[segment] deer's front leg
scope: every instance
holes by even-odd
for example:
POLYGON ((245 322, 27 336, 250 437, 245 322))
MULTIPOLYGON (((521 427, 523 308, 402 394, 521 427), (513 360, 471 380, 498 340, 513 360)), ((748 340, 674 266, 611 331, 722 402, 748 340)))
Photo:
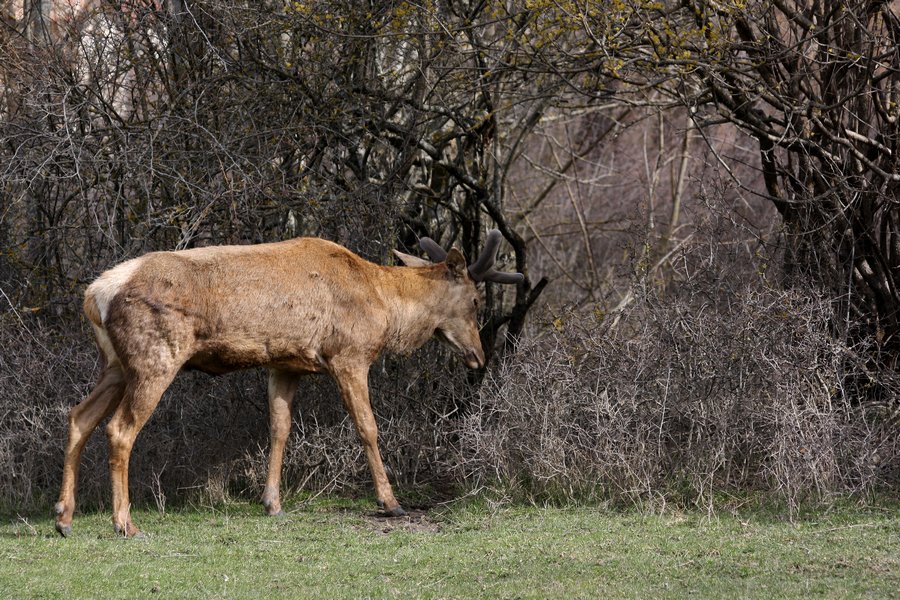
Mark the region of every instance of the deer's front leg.
POLYGON ((395 498, 382 461, 377 442, 377 427, 370 403, 368 391, 368 365, 355 365, 342 368, 334 366, 333 373, 339 385, 343 401, 353 421, 364 447, 373 479, 377 500, 388 515, 398 517, 407 514, 395 498))
POLYGON ((280 483, 284 450, 291 426, 291 406, 299 381, 299 375, 273 369, 269 371, 268 388, 268 393, 270 417, 270 434, 271 438, 267 479, 262 498, 262 502, 268 515, 275 516, 283 515, 280 500, 280 483))

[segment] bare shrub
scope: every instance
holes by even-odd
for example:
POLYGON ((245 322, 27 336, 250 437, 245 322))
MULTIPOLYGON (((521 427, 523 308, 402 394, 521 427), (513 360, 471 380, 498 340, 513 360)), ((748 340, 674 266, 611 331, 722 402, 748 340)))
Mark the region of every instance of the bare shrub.
POLYGON ((57 472, 61 467, 58 439, 65 426, 65 414, 60 408, 60 401, 81 385, 76 370, 70 370, 74 364, 89 362, 82 359, 76 346, 61 344, 58 337, 39 327, 31 327, 27 323, 28 316, 4 309, 0 322, 0 343, 3 349, 0 353, 0 506, 11 505, 21 506, 23 501, 50 494, 50 483, 59 477, 57 472))
MULTIPOLYGON (((676 501, 711 508, 721 493, 741 489, 772 491, 793 510, 804 501, 822 499, 837 493, 865 494, 896 482, 898 423, 885 415, 890 403, 864 401, 854 382, 868 367, 859 361, 868 349, 843 345, 827 316, 833 313, 831 300, 800 284, 788 289, 772 285, 765 273, 768 265, 760 249, 723 245, 719 233, 707 231, 673 260, 674 278, 666 285, 643 274, 638 264, 631 290, 634 299, 618 314, 608 314, 601 305, 547 315, 543 326, 487 377, 472 411, 457 423, 458 442, 450 466, 458 478, 473 487, 498 482, 532 498, 606 498, 640 504, 676 501)), ((898 391, 890 373, 866 373, 864 385, 898 391)))

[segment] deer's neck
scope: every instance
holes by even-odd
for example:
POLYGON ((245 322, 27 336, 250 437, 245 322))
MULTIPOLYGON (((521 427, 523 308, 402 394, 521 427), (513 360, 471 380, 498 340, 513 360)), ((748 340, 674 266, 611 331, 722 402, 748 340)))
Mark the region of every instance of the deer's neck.
POLYGON ((408 353, 424 345, 433 335, 438 324, 442 300, 446 300, 447 282, 437 271, 425 268, 387 267, 386 273, 388 281, 384 287, 384 300, 389 312, 389 322, 388 337, 385 348, 389 351, 397 353, 408 353))

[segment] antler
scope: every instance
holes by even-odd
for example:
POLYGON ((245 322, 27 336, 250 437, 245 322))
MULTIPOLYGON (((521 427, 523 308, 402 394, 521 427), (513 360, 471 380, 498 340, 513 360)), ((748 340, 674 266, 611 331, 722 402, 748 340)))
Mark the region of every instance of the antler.
MULTIPOLYGON (((504 284, 517 284, 524 280, 524 275, 520 273, 509 273, 496 271, 492 268, 503 236, 498 229, 493 229, 488 232, 484 248, 476 261, 468 267, 470 277, 476 282, 489 281, 504 284)), ((428 255, 433 262, 443 262, 447 256, 447 252, 431 238, 424 237, 419 239, 419 245, 428 255)))
POLYGON ((419 245, 428 255, 431 260, 436 263, 445 261, 448 253, 439 245, 435 241, 428 237, 419 238, 419 245))

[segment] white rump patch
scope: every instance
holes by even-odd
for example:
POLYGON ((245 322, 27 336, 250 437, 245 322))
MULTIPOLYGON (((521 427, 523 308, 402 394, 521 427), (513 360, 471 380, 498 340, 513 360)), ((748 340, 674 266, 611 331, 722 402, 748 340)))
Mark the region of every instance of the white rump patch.
POLYGON ((92 296, 96 303, 101 317, 101 321, 105 324, 109 306, 112 300, 124 284, 128 282, 141 263, 142 256, 122 263, 100 275, 86 290, 86 296, 92 296))
POLYGON ((121 363, 114 349, 110 339, 106 331, 92 324, 98 344, 106 359, 107 366, 112 366, 121 363))

